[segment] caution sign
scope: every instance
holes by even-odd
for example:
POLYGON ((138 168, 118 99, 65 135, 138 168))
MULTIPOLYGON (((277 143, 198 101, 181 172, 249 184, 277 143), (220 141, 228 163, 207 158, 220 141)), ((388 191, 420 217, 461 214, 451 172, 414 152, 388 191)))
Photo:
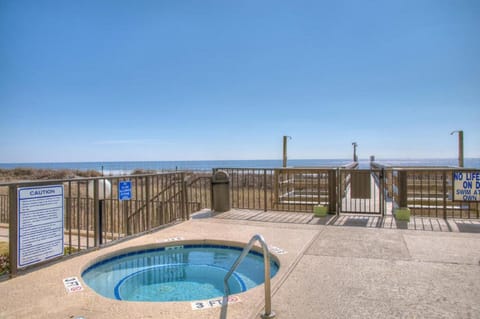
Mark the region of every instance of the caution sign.
POLYGON ((453 173, 453 187, 454 201, 480 201, 480 171, 458 171, 453 173))
POLYGON ((31 265, 57 257, 64 255, 64 231, 63 227, 64 223, 64 189, 63 185, 47 185, 49 186, 27 187, 18 188, 18 209, 17 214, 18 222, 17 233, 18 237, 17 260, 17 267, 23 267, 31 265))

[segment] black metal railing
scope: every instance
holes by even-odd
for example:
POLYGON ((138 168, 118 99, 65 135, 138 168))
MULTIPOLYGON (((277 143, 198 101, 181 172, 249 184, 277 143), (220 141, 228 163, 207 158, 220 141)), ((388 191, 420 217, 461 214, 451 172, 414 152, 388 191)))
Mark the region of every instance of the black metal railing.
MULTIPOLYGON (((105 243, 121 239, 125 237, 152 230, 165 225, 188 219, 192 212, 209 207, 211 202, 210 174, 196 174, 189 172, 172 172, 168 173, 137 175, 40 181, 0 183, 0 223, 8 225, 11 231, 9 240, 15 242, 9 246, 17 244, 16 232, 17 226, 11 224, 11 213, 16 221, 16 211, 12 211, 11 202, 16 201, 17 189, 25 187, 33 187, 43 185, 63 185, 64 198, 63 207, 64 214, 63 218, 64 248, 66 254, 74 254, 82 250, 100 246, 105 243), (130 198, 122 201, 119 188, 120 183, 128 181, 130 185, 130 198)), ((10 263, 16 266, 16 260, 10 263)))

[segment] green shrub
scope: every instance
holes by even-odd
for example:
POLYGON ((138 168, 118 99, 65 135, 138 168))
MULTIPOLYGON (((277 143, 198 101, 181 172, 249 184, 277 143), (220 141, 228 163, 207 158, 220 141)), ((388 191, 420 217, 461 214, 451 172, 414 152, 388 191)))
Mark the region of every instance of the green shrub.
POLYGON ((0 276, 4 274, 9 272, 9 251, 8 242, 0 242, 0 276))
POLYGON ((68 247, 64 247, 64 254, 67 255, 72 254, 79 251, 80 250, 74 247, 70 246, 68 247))

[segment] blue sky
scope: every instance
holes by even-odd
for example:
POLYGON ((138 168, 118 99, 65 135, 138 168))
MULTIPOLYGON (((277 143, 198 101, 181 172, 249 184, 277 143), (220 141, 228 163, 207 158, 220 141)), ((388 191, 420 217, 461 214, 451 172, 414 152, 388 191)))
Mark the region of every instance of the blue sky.
POLYGON ((451 131, 461 129, 465 131, 465 157, 480 157, 480 1, 445 0, 387 1, 282 1, 277 0, 213 1, 144 0, 130 1, 42 1, 0 0, 0 162, 166 160, 281 159, 283 135, 289 135, 289 158, 351 158, 352 142, 358 142, 358 157, 397 158, 455 158, 457 154, 457 136, 450 136, 451 131))

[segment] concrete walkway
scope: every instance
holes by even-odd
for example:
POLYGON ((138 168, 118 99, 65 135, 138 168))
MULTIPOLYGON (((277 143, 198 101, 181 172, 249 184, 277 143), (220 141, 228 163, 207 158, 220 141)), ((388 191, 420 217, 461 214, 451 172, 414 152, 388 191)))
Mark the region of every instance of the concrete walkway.
POLYGON ((237 210, 217 215, 206 212, 196 215, 194 219, 156 232, 71 258, 34 270, 0 283, 0 318, 239 318, 257 318, 262 311, 264 300, 262 285, 239 295, 240 302, 221 307, 194 311, 190 302, 163 303, 125 302, 104 298, 92 291, 81 279, 81 271, 95 261, 120 250, 127 250, 135 246, 167 244, 173 238, 195 241, 210 239, 225 242, 247 242, 253 234, 261 233, 269 245, 281 248, 286 254, 275 254, 282 266, 272 281, 272 308, 280 318, 480 318, 480 223, 474 221, 438 221, 432 219, 412 222, 419 224, 439 226, 411 228, 410 224, 398 225, 393 221, 368 221, 376 216, 352 216, 329 217, 323 219, 313 218, 311 214, 267 212, 237 210), (67 294, 62 279, 77 275, 85 290, 67 294))

